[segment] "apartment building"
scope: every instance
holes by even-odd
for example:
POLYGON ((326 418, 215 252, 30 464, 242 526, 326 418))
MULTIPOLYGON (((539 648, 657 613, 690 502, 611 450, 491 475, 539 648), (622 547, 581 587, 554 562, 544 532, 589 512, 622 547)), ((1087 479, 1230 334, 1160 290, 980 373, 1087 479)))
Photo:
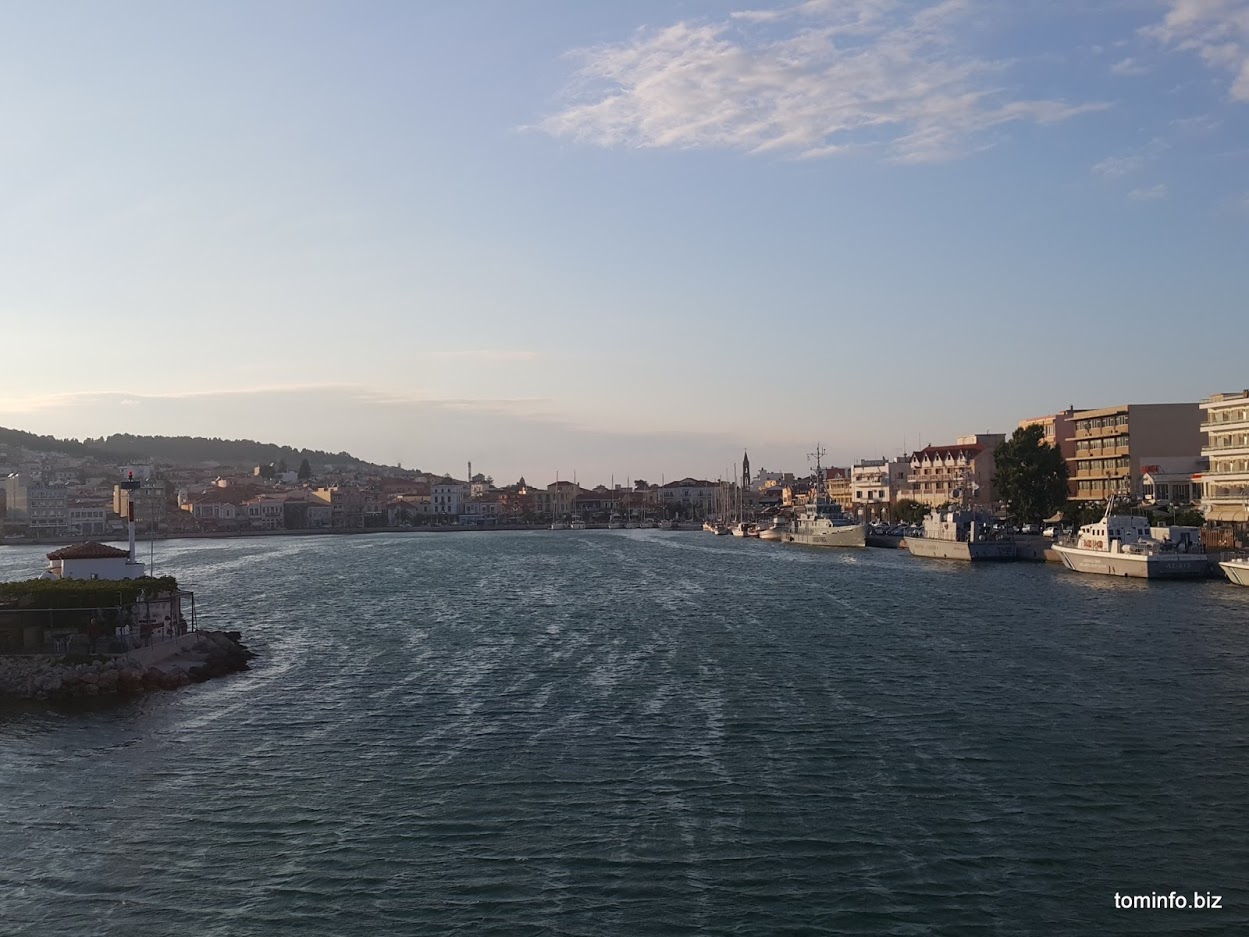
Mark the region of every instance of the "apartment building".
POLYGON ((1043 431, 1042 441, 1060 452, 1065 460, 1075 457, 1074 430, 1075 415, 1081 412, 1072 407, 1060 413, 1020 420, 1019 429, 1035 425, 1041 426, 1043 431))
POLYGON ((1206 437, 1200 453, 1209 461, 1208 469, 1202 473, 1199 480, 1202 488, 1201 499, 1207 521, 1219 523, 1249 523, 1249 389, 1237 393, 1219 393, 1200 401, 1199 408, 1203 415, 1200 429, 1206 437))
POLYGON ((160 526, 165 518, 167 499, 166 483, 162 480, 153 478, 141 480, 140 487, 132 490, 123 488, 119 485, 114 485, 113 494, 113 510, 120 518, 129 518, 129 504, 134 503, 136 522, 141 525, 160 526))
POLYGON ((1142 467, 1159 464, 1172 458, 1187 457, 1194 460, 1200 455, 1202 446, 1201 411, 1197 403, 1129 404, 1098 409, 1078 411, 1073 415, 1072 454, 1068 459, 1070 497, 1080 500, 1103 500, 1117 494, 1142 497, 1142 467))
POLYGON ((866 459, 855 462, 851 467, 851 496, 852 510, 858 516, 867 520, 892 519, 892 506, 905 489, 910 468, 910 460, 905 458, 890 460, 883 458, 877 459, 866 459))
POLYGON ((1005 439, 1005 434, 973 434, 959 437, 953 445, 928 446, 912 454, 904 492, 899 495, 933 507, 953 502, 986 509, 994 509, 997 499, 994 483, 995 471, 994 452, 1005 439))
POLYGON ((8 476, 5 480, 5 501, 8 521, 25 524, 33 534, 53 535, 64 532, 68 525, 68 489, 63 486, 42 484, 29 475, 17 473, 8 476))
POLYGON ((850 468, 834 467, 829 467, 824 470, 824 485, 827 498, 841 507, 845 510, 849 510, 852 504, 852 485, 851 472, 850 468))
POLYGON ((431 512, 435 515, 442 517, 444 521, 448 517, 458 517, 463 511, 463 506, 469 495, 469 485, 445 476, 431 485, 431 512))

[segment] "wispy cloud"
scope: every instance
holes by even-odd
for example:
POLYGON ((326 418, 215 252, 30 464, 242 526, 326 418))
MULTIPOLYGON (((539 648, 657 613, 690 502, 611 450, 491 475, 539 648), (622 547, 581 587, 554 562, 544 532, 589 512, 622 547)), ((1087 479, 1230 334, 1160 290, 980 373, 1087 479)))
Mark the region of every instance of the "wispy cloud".
POLYGON ((1131 155, 1122 157, 1108 157, 1093 165, 1090 170, 1093 174, 1106 179, 1116 179, 1144 170, 1146 163, 1145 157, 1141 155, 1131 155))
POLYGON ((1110 67, 1110 72, 1115 75, 1122 76, 1136 76, 1145 74, 1149 69, 1135 58, 1129 57, 1121 60, 1110 67))
POLYGON ((470 350, 448 350, 429 352, 432 357, 448 358, 473 359, 487 361, 530 361, 538 358, 538 354, 532 351, 524 350, 482 349, 472 349, 470 350))
POLYGON ((987 132, 1013 122, 1051 124, 1109 106, 1103 103, 1027 99, 1009 93, 1009 63, 980 57, 963 45, 962 37, 976 16, 972 0, 943 0, 918 4, 886 0, 812 0, 779 10, 742 10, 714 23, 679 22, 666 28, 641 30, 630 40, 576 51, 581 64, 570 92, 575 101, 539 124, 552 135, 604 147, 663 148, 718 148, 750 153, 775 153, 807 158, 867 147, 882 148, 894 162, 929 162, 957 157, 990 144, 987 132))
POLYGON ((1230 96, 1233 100, 1249 102, 1249 0, 1165 0, 1168 11, 1163 21, 1146 29, 1146 34, 1171 47, 1196 54, 1209 66, 1231 74, 1230 96))
POLYGON ((1170 193, 1167 184, 1157 184, 1149 187, 1136 188, 1128 192, 1127 197, 1133 201, 1156 201, 1166 199, 1170 193))

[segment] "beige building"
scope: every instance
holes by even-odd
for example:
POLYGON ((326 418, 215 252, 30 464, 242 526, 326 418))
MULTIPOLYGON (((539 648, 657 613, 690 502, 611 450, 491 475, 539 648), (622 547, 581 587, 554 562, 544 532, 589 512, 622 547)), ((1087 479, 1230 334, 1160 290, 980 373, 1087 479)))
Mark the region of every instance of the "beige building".
POLYGON ((1074 435, 1074 421, 1079 411, 1071 407, 1061 413, 1026 419, 1019 422, 1019 428, 1026 428, 1033 425, 1040 425, 1044 432, 1042 441, 1059 450, 1065 460, 1075 456, 1074 435))
POLYGON ((851 508, 853 502, 852 481, 850 468, 830 467, 825 469, 825 487, 827 498, 847 511, 851 508))
POLYGON ((133 501, 135 509, 135 519, 138 524, 159 526, 164 522, 167 502, 167 491, 165 482, 159 479, 150 478, 142 480, 138 489, 130 490, 115 484, 113 495, 113 510, 120 518, 125 519, 129 517, 129 504, 133 501))
POLYGON ((928 446, 912 454, 906 489, 898 494, 926 505, 937 506, 952 502, 988 509, 995 507, 997 498, 994 486, 995 467, 994 452, 1005 439, 1005 434, 976 434, 958 437, 954 445, 928 446))
POLYGON ((1115 494, 1142 497, 1142 466, 1159 465, 1164 460, 1181 457, 1197 458, 1201 450, 1202 435, 1199 404, 1194 403, 1130 404, 1077 412, 1073 415, 1072 454, 1068 459, 1070 496, 1078 500, 1104 500, 1115 494))
POLYGON ((1200 428, 1207 438, 1201 452, 1209 461, 1208 469, 1200 476, 1202 504, 1207 521, 1219 523, 1249 523, 1249 390, 1237 393, 1219 393, 1205 399, 1199 405, 1204 418, 1200 428))

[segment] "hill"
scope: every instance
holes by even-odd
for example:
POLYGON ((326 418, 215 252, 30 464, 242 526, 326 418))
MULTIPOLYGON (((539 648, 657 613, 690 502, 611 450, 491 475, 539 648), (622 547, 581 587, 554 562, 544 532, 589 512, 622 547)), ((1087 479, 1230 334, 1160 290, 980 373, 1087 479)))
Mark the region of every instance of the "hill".
POLYGON ((293 471, 305 457, 316 471, 331 465, 339 469, 372 470, 387 468, 358 458, 345 451, 337 453, 284 446, 247 439, 230 439, 183 436, 147 436, 119 434, 93 439, 63 439, 0 427, 0 446, 19 447, 40 452, 51 452, 106 462, 150 462, 183 465, 211 465, 248 467, 284 461, 293 471))

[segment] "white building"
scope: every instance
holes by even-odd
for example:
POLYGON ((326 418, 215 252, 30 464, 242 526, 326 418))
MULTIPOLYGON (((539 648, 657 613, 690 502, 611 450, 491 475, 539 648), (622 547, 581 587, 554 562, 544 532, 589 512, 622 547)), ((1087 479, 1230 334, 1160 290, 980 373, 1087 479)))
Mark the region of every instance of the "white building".
POLYGON ((97 535, 105 533, 108 528, 110 519, 113 515, 111 509, 105 505, 85 503, 71 502, 67 508, 67 528, 70 534, 77 536, 97 535))
POLYGON ((1209 468, 1200 475, 1202 488, 1201 501, 1207 521, 1222 523, 1249 523, 1249 389, 1238 393, 1217 393, 1199 403, 1204 416, 1201 429, 1208 436, 1201 455, 1209 460, 1209 468))
POLYGON ((463 507, 468 497, 469 489, 468 485, 445 476, 431 486, 431 513, 437 516, 448 517, 458 517, 463 511, 463 507))
POLYGON ((45 485, 34 481, 31 476, 19 473, 8 476, 5 480, 5 488, 7 517, 11 521, 25 523, 33 534, 54 534, 66 530, 68 517, 68 492, 66 487, 45 485))
POLYGON ((882 457, 878 459, 866 459, 855 462, 851 468, 851 498, 854 514, 870 520, 892 519, 892 507, 906 490, 911 464, 908 458, 899 458, 891 461, 882 457))
POLYGON ((95 579, 112 580, 141 578, 144 574, 144 563, 137 561, 132 561, 127 551, 94 542, 88 542, 65 547, 47 554, 49 566, 43 577, 49 579, 73 579, 84 580, 95 579))

